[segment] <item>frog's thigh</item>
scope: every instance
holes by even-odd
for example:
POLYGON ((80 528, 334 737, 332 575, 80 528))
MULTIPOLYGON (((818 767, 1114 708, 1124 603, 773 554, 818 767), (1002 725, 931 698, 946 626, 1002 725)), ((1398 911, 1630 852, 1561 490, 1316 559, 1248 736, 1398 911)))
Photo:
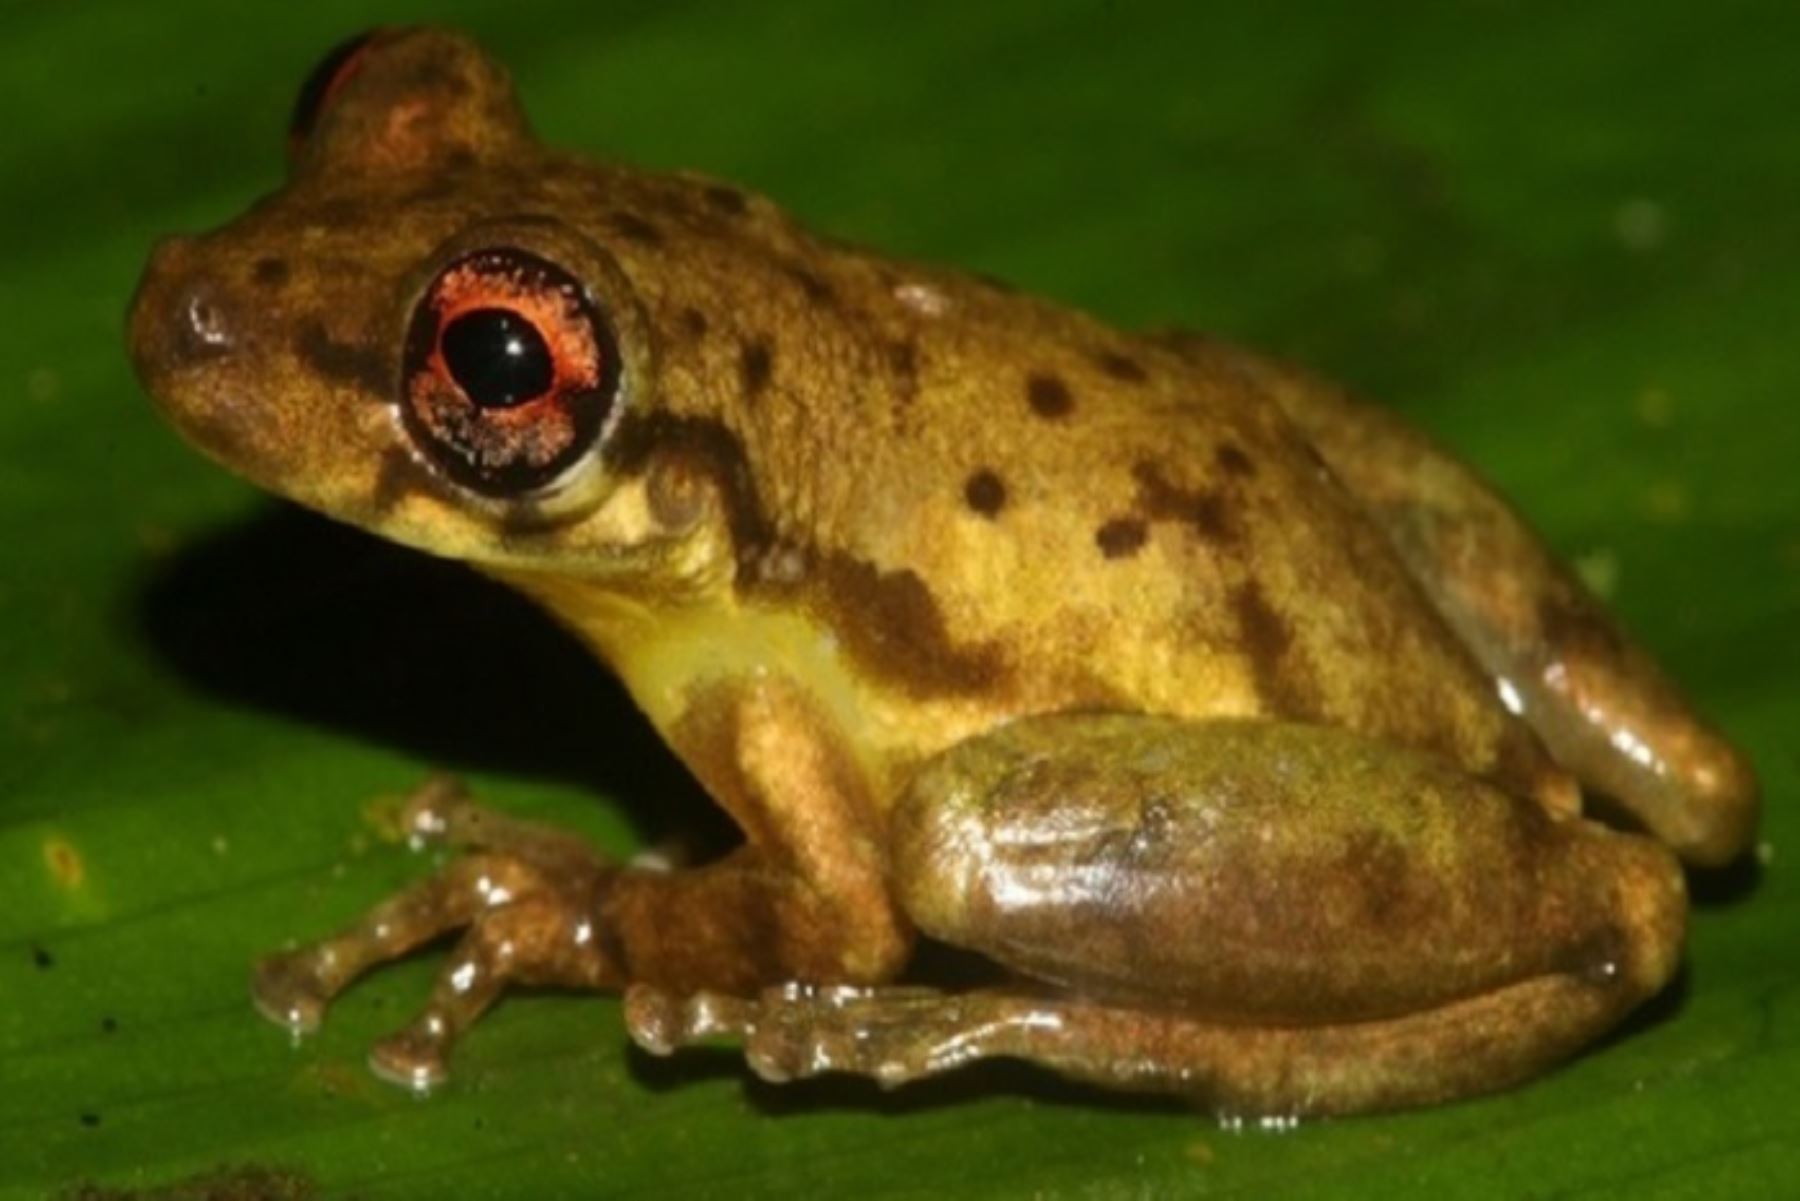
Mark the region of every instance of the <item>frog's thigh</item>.
POLYGON ((1562 764, 1592 787, 1618 800, 1683 857, 1705 865, 1725 862, 1744 848, 1754 824, 1757 786, 1746 760, 1694 714, 1649 656, 1625 637, 1611 617, 1516 514, 1479 476, 1396 418, 1289 369, 1237 352, 1227 352, 1269 390, 1384 530, 1426 593, 1562 764))
POLYGON ((1033 1020, 1035 1001, 1003 1002, 977 1026, 996 1052, 1036 1058, 1078 1075, 1185 1087, 1187 1081, 1261 1107, 1336 1109, 1407 1103, 1517 1080, 1580 1045, 1665 984, 1677 964, 1686 911, 1680 869, 1661 845, 1577 819, 1559 821, 1435 759, 1326 727, 1225 721, 1197 723, 1130 715, 1069 715, 1023 720, 943 754, 922 771, 893 814, 893 870, 903 905, 922 931, 1087 999, 1058 1006, 1055 1020, 1033 1020))

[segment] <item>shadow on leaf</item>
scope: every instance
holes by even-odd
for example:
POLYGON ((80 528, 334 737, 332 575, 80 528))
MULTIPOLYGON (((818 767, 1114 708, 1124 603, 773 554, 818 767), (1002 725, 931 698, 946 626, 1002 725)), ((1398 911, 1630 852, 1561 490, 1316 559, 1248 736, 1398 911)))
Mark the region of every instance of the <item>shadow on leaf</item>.
POLYGON ((517 594, 463 566, 400 548, 284 504, 187 548, 155 569, 134 596, 137 629, 156 655, 193 685, 236 705, 260 709, 406 750, 435 767, 541 778, 621 799, 645 838, 724 821, 618 684, 574 638, 517 594))

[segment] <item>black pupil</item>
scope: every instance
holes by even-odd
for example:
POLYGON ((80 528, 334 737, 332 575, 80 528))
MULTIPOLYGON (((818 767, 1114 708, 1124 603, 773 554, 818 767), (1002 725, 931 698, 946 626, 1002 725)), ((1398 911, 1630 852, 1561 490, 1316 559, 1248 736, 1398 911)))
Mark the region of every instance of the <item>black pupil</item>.
POLYGON ((531 322, 510 309, 482 308, 461 314, 444 327, 441 337, 442 354, 452 377, 471 402, 481 409, 507 409, 534 400, 550 390, 554 376, 552 355, 541 334, 531 322))

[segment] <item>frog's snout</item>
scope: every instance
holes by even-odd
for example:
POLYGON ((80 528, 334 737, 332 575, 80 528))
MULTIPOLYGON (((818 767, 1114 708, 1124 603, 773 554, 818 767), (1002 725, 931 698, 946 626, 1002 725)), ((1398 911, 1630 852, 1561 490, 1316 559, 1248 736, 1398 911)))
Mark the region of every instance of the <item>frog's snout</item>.
POLYGON ((199 239, 170 236, 155 246, 131 304, 127 325, 130 356, 139 379, 164 414, 189 439, 211 455, 246 470, 258 458, 260 416, 245 402, 256 367, 258 337, 251 326, 257 316, 244 289, 231 287, 203 251, 199 239))
POLYGON ((224 289, 205 272, 194 268, 193 239, 169 236, 156 245, 134 297, 129 318, 129 339, 133 362, 143 382, 161 401, 171 399, 163 384, 176 374, 231 353, 239 336, 233 306, 224 289))

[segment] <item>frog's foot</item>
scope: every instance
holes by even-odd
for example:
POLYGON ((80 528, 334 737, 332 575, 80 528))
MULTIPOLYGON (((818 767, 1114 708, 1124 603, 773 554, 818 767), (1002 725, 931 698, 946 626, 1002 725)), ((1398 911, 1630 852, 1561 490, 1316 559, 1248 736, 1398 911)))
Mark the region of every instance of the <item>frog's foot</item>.
POLYGON ((754 1000, 705 991, 682 997, 649 985, 633 985, 625 995, 625 1021, 633 1041, 651 1054, 666 1055, 680 1047, 720 1038, 742 1040, 746 1061, 761 1078, 778 1083, 834 1071, 865 1075, 888 1087, 949 1070, 979 1057, 1006 1054, 993 1039, 1002 1024, 1027 1018, 1028 1001, 991 992, 947 993, 927 988, 896 986, 865 987, 793 983, 765 990, 754 1000))
POLYGON ((1428 1011, 1391 1019, 1323 1026, 1245 1025, 1174 1011, 1001 990, 958 993, 903 987, 784 986, 750 999, 703 993, 680 997, 646 986, 632 986, 624 998, 627 1028, 638 1045, 655 1054, 718 1038, 741 1039, 751 1070, 774 1083, 834 1072, 866 1076, 889 1088, 986 1058, 1013 1057, 1104 1087, 1184 1096, 1226 1118, 1281 1119, 1405 1107, 1499 1089, 1529 1077, 1579 1047, 1614 1018, 1618 1006, 1604 983, 1548 976, 1428 1011))
POLYGON ((372 909, 344 929, 316 943, 266 957, 253 969, 252 996, 261 1013, 301 1034, 316 1029, 332 999, 365 972, 454 930, 466 929, 426 1008, 412 1024, 375 1047, 370 1060, 378 1075, 422 1089, 443 1080, 448 1046, 499 996, 507 983, 585 988, 611 987, 619 982, 594 918, 601 897, 617 870, 576 839, 551 829, 482 809, 468 801, 456 784, 434 779, 408 805, 404 821, 416 840, 477 849, 372 909))

